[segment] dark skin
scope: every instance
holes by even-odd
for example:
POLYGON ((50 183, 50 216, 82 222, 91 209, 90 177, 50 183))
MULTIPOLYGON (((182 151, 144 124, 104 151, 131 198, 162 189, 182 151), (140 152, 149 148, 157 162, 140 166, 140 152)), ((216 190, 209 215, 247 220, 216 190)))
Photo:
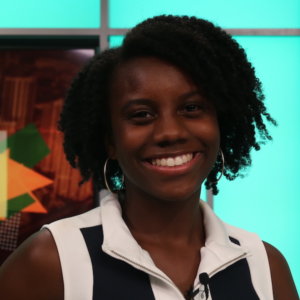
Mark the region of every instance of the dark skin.
POLYGON ((48 230, 44 230, 33 235, 20 246, 16 252, 7 259, 0 269, 0 288, 3 299, 12 300, 24 299, 25 300, 39 300, 37 299, 49 300, 64 299, 63 281, 59 258, 55 243, 51 234, 48 230))
MULTIPOLYGON (((191 80, 174 66, 154 58, 138 58, 121 65, 112 80, 110 98, 110 109, 112 124, 112 135, 107 149, 111 158, 117 159, 124 172, 126 189, 123 205, 123 217, 132 234, 140 245, 149 252, 154 262, 164 273, 168 275, 183 294, 192 286, 201 259, 199 249, 205 244, 205 234, 202 215, 199 205, 200 186, 210 171, 218 153, 220 141, 218 122, 214 108, 201 94, 191 80), (172 172, 151 165, 154 159, 182 154, 194 152, 194 158, 187 168, 174 168, 172 172)), ((28 299, 33 300, 48 299, 55 300, 63 299, 63 280, 56 245, 48 230, 43 230, 26 241, 5 263, 0 270, 0 288, 3 299, 9 300, 28 299)), ((289 268, 283 256, 272 246, 265 243, 270 263, 274 295, 274 300, 298 300, 298 295, 289 268)))

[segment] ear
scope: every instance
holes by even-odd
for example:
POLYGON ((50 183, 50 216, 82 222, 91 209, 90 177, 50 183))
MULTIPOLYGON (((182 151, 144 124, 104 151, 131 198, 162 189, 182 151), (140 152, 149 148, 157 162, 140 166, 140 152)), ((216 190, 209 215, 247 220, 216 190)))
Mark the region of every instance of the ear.
POLYGON ((117 159, 116 156, 115 146, 113 142, 111 137, 106 137, 105 140, 105 145, 106 151, 108 155, 109 158, 112 159, 116 160, 117 159))

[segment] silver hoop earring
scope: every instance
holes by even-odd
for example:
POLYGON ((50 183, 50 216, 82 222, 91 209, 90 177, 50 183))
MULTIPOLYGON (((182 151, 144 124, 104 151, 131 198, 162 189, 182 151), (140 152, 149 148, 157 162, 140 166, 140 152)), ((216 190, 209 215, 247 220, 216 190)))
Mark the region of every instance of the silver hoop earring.
MULTIPOLYGON (((107 166, 108 162, 110 159, 111 158, 107 158, 104 164, 103 170, 104 180, 105 186, 107 190, 111 193, 115 193, 110 189, 107 179, 107 174, 106 176, 107 170, 107 166)), ((123 186, 124 182, 124 175, 122 175, 121 181, 119 178, 118 182, 119 181, 118 183, 120 186, 123 186)), ((120 191, 124 188, 121 187, 121 188, 116 191, 120 191)))
POLYGON ((221 154, 222 166, 221 172, 220 174, 216 181, 212 183, 217 183, 221 178, 223 175, 225 166, 225 162, 224 155, 221 149, 219 151, 220 156, 221 154))

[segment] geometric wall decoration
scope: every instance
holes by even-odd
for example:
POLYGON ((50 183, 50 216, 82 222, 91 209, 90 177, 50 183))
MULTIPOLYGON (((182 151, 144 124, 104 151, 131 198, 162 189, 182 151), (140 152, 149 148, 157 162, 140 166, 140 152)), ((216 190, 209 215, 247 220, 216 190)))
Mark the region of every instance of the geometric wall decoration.
POLYGON ((12 216, 6 220, 0 223, 0 249, 2 250, 9 251, 13 251, 17 246, 18 239, 18 235, 21 217, 21 213, 17 213, 12 216))

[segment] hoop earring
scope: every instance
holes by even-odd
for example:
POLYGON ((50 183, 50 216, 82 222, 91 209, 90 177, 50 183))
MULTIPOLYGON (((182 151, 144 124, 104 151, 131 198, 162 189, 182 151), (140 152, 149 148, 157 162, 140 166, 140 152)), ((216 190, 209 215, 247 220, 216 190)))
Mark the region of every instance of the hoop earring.
POLYGON ((221 172, 220 174, 216 181, 212 183, 217 183, 222 177, 224 172, 225 164, 224 154, 223 153, 221 148, 219 151, 220 156, 221 154, 222 166, 221 172))
MULTIPOLYGON (((106 189, 111 193, 115 193, 110 189, 107 179, 107 174, 106 176, 107 170, 107 166, 108 162, 110 159, 111 158, 107 158, 104 164, 103 170, 104 180, 105 185, 106 189)), ((122 175, 121 182, 122 186, 124 183, 124 175, 122 175)), ((121 191, 122 189, 122 188, 118 190, 116 191, 121 191)))

